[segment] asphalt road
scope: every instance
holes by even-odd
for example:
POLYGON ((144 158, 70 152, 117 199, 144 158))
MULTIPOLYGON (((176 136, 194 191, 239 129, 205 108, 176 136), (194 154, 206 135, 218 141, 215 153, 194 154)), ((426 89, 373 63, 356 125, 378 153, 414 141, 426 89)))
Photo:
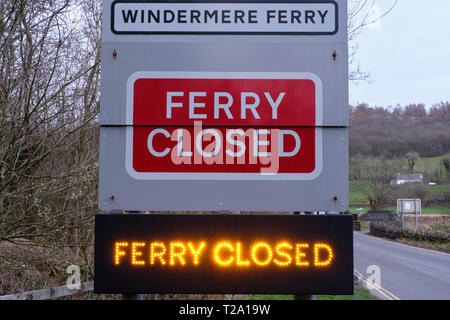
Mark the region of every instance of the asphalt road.
POLYGON ((450 255, 434 251, 409 246, 355 232, 354 233, 354 263, 355 273, 359 274, 366 278, 375 278, 377 267, 372 267, 367 270, 369 266, 378 266, 380 271, 380 282, 381 288, 375 289, 374 293, 383 298, 391 299, 412 300, 450 300, 450 255))

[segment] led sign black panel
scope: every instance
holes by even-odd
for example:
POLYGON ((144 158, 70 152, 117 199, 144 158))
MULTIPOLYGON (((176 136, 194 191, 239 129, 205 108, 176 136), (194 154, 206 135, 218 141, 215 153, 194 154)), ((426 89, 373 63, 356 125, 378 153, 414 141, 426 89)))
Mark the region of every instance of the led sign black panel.
POLYGON ((95 264, 95 293, 195 293, 240 294, 258 293, 275 294, 353 294, 353 236, 351 216, 252 215, 162 214, 135 214, 117 215, 97 214, 96 219, 95 264))

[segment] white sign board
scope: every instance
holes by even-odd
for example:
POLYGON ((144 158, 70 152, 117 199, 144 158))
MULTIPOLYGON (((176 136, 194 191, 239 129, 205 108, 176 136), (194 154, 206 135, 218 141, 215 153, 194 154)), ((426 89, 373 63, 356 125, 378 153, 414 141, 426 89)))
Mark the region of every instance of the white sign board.
POLYGON ((118 34, 177 33, 245 33, 252 34, 256 33, 271 34, 336 34, 338 27, 338 7, 334 1, 319 2, 279 3, 151 3, 144 3, 125 1, 115 1, 112 5, 112 32, 118 34))
POLYGON ((418 213, 416 214, 421 214, 421 199, 397 199, 397 213, 402 214, 413 214, 418 213))

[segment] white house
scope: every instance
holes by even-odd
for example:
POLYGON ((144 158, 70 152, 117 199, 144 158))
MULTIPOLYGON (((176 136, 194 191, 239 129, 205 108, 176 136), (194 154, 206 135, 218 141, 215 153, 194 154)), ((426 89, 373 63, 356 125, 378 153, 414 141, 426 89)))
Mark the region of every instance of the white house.
POLYGON ((423 178, 422 174, 398 174, 396 181, 395 179, 395 184, 400 185, 402 185, 408 183, 423 183, 423 178))

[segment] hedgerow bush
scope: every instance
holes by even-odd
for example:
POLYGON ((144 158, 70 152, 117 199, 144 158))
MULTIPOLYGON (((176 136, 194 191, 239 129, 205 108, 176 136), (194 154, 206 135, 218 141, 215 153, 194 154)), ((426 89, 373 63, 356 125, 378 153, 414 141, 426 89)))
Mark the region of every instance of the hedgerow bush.
POLYGON ((437 243, 446 243, 450 242, 450 233, 441 231, 425 230, 420 230, 402 229, 401 226, 394 224, 389 224, 377 222, 371 222, 370 225, 370 234, 375 236, 382 237, 395 240, 396 239, 403 239, 419 241, 427 241, 437 243))

